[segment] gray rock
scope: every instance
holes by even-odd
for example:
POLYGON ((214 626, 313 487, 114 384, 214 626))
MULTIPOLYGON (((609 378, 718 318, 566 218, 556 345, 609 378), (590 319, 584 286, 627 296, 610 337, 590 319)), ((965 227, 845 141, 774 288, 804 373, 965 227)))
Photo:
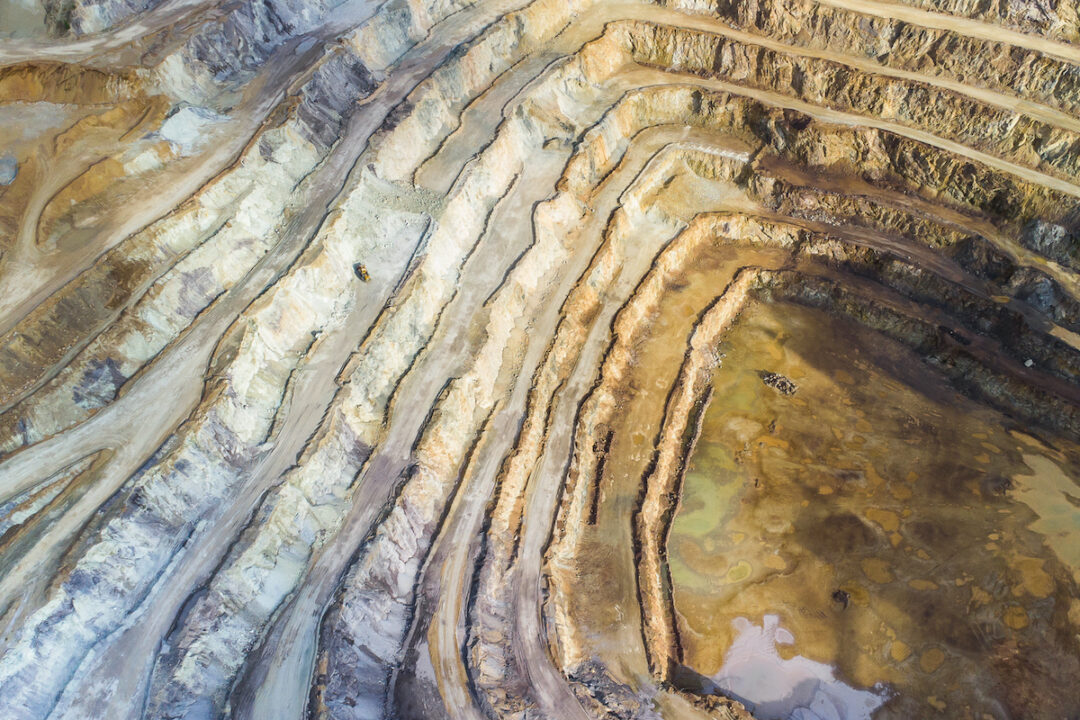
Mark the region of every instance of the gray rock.
POLYGON ((9 154, 0 155, 0 185, 10 185, 16 178, 18 171, 18 164, 15 158, 9 154))

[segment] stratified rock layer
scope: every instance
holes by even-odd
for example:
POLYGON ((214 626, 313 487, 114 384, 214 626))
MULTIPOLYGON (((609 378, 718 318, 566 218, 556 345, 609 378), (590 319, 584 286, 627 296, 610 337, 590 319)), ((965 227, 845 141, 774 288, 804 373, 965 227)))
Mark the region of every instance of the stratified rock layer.
POLYGON ((44 0, 41 31, 4 40, 0 61, 0 718, 686 718, 1067 717, 1080 713, 1080 512, 1080 23, 1074 3, 823 0, 604 2, 597 0, 237 0, 44 0), (896 428, 871 398, 904 398, 896 428), (876 396, 842 390, 857 375, 883 384, 876 396), (770 643, 748 661, 739 651, 750 630, 770 643), (941 495, 914 470, 942 472, 941 495))

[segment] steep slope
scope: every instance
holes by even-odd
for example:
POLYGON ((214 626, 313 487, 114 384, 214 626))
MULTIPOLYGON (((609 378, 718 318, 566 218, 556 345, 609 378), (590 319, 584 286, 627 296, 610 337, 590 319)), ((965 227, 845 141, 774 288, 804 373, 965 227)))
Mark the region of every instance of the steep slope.
MULTIPOLYGON (((597 0, 234 0, 46 0, 34 10, 41 32, 13 32, 0 55, 0 718, 667 718, 1070 717, 1080 711, 1080 511, 1080 22, 1074 4, 856 0, 601 2, 597 0)), ((22 0, 0 0, 1 19, 22 0)))

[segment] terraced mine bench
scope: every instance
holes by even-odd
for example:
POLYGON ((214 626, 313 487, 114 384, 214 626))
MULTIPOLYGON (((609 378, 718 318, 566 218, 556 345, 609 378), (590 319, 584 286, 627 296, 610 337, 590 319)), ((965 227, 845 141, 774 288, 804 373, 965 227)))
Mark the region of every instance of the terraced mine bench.
POLYGON ((0 0, 0 719, 596 718, 1063 718, 1080 714, 1080 65, 1080 22, 1075 1, 975 3, 952 0, 611 0, 0 0))

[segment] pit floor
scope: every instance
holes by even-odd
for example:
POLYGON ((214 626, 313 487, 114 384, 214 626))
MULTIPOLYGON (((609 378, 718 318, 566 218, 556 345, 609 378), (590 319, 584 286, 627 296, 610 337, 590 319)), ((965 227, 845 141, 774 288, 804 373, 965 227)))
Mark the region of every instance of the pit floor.
POLYGON ((725 358, 713 378, 714 391, 687 474, 668 544, 677 620, 687 665, 736 691, 760 717, 914 718, 1067 718, 1080 713, 1080 461, 1078 443, 1028 427, 961 395, 909 350, 851 321, 791 304, 751 303, 720 345, 725 358), (798 386, 789 396, 762 382, 762 371, 782 374, 798 386), (817 716, 795 711, 817 701, 817 716), (774 680, 749 677, 766 668, 774 680))

